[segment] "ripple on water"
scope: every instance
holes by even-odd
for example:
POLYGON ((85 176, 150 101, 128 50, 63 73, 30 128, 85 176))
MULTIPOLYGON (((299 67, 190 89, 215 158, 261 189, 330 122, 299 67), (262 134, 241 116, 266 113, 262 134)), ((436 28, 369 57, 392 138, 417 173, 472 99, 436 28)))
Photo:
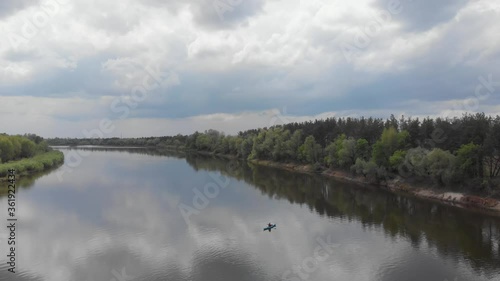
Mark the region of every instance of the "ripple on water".
POLYGON ((6 265, 6 260, 0 262, 0 280, 3 281, 13 281, 17 280, 30 281, 37 281, 42 280, 44 279, 39 276, 38 276, 32 272, 24 270, 19 270, 17 266, 16 267, 15 273, 12 273, 7 270, 11 267, 7 263, 6 265))
POLYGON ((198 248, 193 254, 192 266, 190 276, 195 280, 260 280, 266 276, 264 266, 260 260, 241 244, 238 244, 236 238, 226 238, 217 234, 217 229, 207 230, 207 233, 203 233, 205 238, 198 248))

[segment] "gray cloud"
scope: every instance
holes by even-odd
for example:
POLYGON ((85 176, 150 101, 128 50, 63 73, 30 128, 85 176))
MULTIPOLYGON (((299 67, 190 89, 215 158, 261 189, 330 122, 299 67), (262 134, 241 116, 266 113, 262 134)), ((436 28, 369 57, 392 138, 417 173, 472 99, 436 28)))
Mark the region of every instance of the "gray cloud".
MULTIPOLYGON (((439 24, 444 23, 452 19, 460 9, 464 7, 469 1, 467 0, 443 0, 438 2, 431 0, 397 0, 403 9, 401 13, 394 15, 395 19, 403 23, 406 31, 411 32, 420 32, 425 31, 439 24)), ((395 0, 377 0, 374 6, 386 11, 391 2, 395 2, 395 0)))
POLYGON ((229 4, 232 2, 238 3, 238 1, 216 0, 199 0, 197 5, 192 6, 196 21, 199 25, 205 28, 212 28, 216 29, 233 28, 238 25, 245 25, 250 17, 254 16, 262 11, 262 7, 264 4, 264 0, 242 0, 241 3, 233 5, 229 4))
POLYGON ((10 16, 14 15, 17 12, 31 6, 37 5, 40 1, 41 0, 4 0, 0 1, 0 19, 10 16))
POLYGON ((229 29, 234 28, 239 25, 245 24, 249 18, 261 12, 264 4, 263 0, 199 0, 177 1, 146 0, 144 3, 154 7, 165 8, 172 14, 175 15, 179 13, 183 8, 188 8, 192 13, 194 17, 194 21, 202 28, 209 29, 229 29))
MULTIPOLYGON (((74 0, 63 6, 35 36, 17 48, 4 44, 0 46, 0 94, 7 105, 23 104, 23 111, 16 112, 26 125, 10 129, 24 132, 33 128, 44 134, 77 134, 100 118, 121 116, 110 109, 110 102, 123 95, 130 95, 135 86, 140 85, 147 74, 146 67, 158 68, 162 72, 175 72, 178 76, 178 84, 148 91, 147 98, 130 111, 129 120, 119 120, 122 127, 131 126, 145 133, 165 134, 202 128, 198 125, 218 126, 216 122, 199 120, 215 120, 220 117, 240 121, 243 126, 259 126, 266 121, 252 122, 253 114, 286 107, 288 114, 301 118, 314 117, 326 112, 342 115, 375 115, 382 117, 399 113, 433 115, 451 109, 453 102, 473 97, 479 76, 492 75, 494 81, 499 81, 500 41, 497 32, 499 8, 488 1, 431 3, 427 1, 403 2, 403 11, 371 37, 365 46, 356 46, 356 30, 372 20, 372 14, 386 8, 387 1, 330 2, 317 0, 290 4, 286 1, 244 1, 228 10, 221 20, 211 0, 163 1, 158 0, 109 2, 74 0), (148 120, 160 125, 175 119, 182 128, 162 125, 170 131, 141 125, 148 120), (72 106, 79 101, 88 112, 76 111, 69 113, 66 109, 57 107, 58 101, 61 106, 72 106), (344 42, 355 46, 354 55, 348 61, 341 47, 344 42), (25 112, 34 112, 45 125, 33 127, 25 112), (41 101, 47 102, 47 113, 38 111, 36 104, 41 101)), ((499 114, 499 96, 493 93, 486 102, 482 100, 479 109, 499 114)), ((6 30, 15 30, 22 35, 23 15, 3 19, 6 30)), ((11 109, 3 106, 0 115, 5 120, 16 120, 8 113, 11 109)), ((235 130, 236 124, 222 123, 219 129, 235 130)))

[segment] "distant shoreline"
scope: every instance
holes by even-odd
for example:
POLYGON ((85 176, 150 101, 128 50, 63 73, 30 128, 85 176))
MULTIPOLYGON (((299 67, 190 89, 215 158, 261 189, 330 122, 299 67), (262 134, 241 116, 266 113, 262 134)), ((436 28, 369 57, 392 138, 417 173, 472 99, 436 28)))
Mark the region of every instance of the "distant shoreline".
POLYGON ((113 148, 120 149, 153 149, 156 147, 138 146, 116 146, 96 145, 52 145, 49 147, 56 148, 100 148, 115 149, 113 148))

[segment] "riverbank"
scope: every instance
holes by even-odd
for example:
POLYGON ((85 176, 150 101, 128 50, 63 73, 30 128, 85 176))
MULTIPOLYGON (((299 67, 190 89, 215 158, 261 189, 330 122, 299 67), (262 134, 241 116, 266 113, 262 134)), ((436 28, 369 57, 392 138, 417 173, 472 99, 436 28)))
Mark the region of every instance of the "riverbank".
MULTIPOLYGON (((493 212, 497 215, 500 215, 500 200, 480 196, 470 195, 458 192, 443 191, 419 185, 412 184, 400 179, 389 180, 380 184, 375 184, 368 179, 361 176, 355 176, 348 172, 339 170, 334 170, 322 168, 316 168, 312 165, 307 165, 291 163, 282 163, 265 160, 249 160, 248 162, 259 165, 277 168, 295 172, 311 174, 320 174, 324 176, 347 182, 355 183, 364 186, 374 186, 395 193, 401 193, 423 199, 435 201, 447 205, 470 209, 479 209, 493 212)), ((167 151, 185 154, 189 153, 213 157, 219 157, 231 160, 245 160, 232 155, 221 154, 212 152, 187 149, 185 147, 173 146, 162 146, 154 148, 159 151, 167 151)), ((4 176, 2 172, 0 163, 0 177, 4 176)))
POLYGON ((492 198, 469 195, 457 192, 451 192, 435 190, 412 185, 400 179, 390 180, 381 184, 376 185, 361 176, 353 176, 348 172, 325 169, 317 170, 311 165, 306 165, 287 163, 281 163, 264 160, 249 160, 249 162, 254 164, 282 169, 294 172, 313 174, 320 174, 324 176, 334 178, 343 181, 356 183, 365 186, 376 186, 394 193, 402 193, 419 198, 435 201, 447 205, 470 209, 479 209, 494 212, 494 214, 500 216, 500 201, 492 198))
MULTIPOLYGON (((320 174, 324 176, 347 182, 354 183, 364 186, 374 186, 395 193, 401 193, 423 199, 435 201, 447 205, 468 209, 478 209, 493 212, 500 217, 500 201, 496 199, 472 195, 465 194, 458 192, 442 191, 423 186, 408 183, 401 178, 387 181, 380 184, 375 184, 368 179, 361 176, 354 176, 350 173, 345 171, 321 168, 317 169, 311 164, 306 165, 291 163, 283 163, 266 160, 248 160, 248 162, 259 165, 264 166, 277 168, 295 172, 311 174, 320 174)), ((204 151, 191 150, 170 147, 165 150, 179 151, 214 157, 221 157, 230 160, 241 159, 233 155, 227 155, 204 151)))
POLYGON ((51 169, 64 163, 64 155, 62 152, 54 150, 55 151, 51 151, 36 155, 31 158, 26 158, 15 161, 0 164, 0 181, 5 181, 8 179, 6 178, 9 169, 13 169, 16 171, 16 175, 25 175, 32 174, 40 172, 51 169))

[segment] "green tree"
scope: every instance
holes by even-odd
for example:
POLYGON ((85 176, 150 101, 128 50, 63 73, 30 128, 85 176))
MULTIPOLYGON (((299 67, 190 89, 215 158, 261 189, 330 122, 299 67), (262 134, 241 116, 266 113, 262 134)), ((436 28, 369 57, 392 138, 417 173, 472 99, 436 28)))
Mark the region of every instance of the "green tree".
POLYGON ((273 160, 277 161, 281 161, 286 159, 288 155, 287 154, 287 143, 286 143, 290 138, 290 131, 288 130, 283 131, 280 127, 280 129, 275 131, 276 134, 274 142, 274 146, 272 152, 273 160))
POLYGON ((455 156, 449 152, 438 148, 436 148, 429 152, 426 157, 427 169, 429 174, 435 182, 441 185, 451 184, 454 176, 454 170, 455 156))
POLYGON ((389 158, 389 162, 390 166, 393 170, 397 170, 398 167, 403 163, 406 156, 406 151, 400 150, 396 150, 393 155, 389 158))
POLYGON ((9 138, 12 144, 13 154, 13 159, 20 158, 21 156, 21 152, 22 148, 21 141, 22 137, 18 136, 10 136, 9 138))
POLYGON ((51 150, 49 146, 46 141, 42 141, 37 144, 37 153, 41 153, 48 152, 51 150))
POLYGON ((406 177, 416 177, 422 179, 428 177, 427 166, 427 155, 430 151, 421 147, 416 148, 412 148, 407 151, 403 162, 398 168, 399 175, 406 177))
POLYGON ((254 141, 253 142, 254 136, 248 136, 243 139, 239 147, 239 156, 244 159, 250 158, 249 157, 250 153, 251 154, 254 141))
POLYGON ((366 139, 360 138, 362 139, 358 139, 356 143, 356 157, 359 158, 360 158, 366 161, 369 159, 370 155, 370 147, 368 142, 366 139))
POLYGON ((0 160, 3 162, 7 162, 13 159, 15 155, 14 152, 14 146, 13 146, 11 141, 10 141, 9 137, 5 136, 0 136, 0 160))
POLYGON ((296 130, 291 136, 291 137, 286 143, 285 147, 288 158, 292 160, 298 160, 298 149, 302 143, 302 130, 296 130))
POLYGON ((480 170, 482 167, 479 156, 480 152, 480 146, 475 144, 471 142, 472 143, 462 145, 456 152, 456 166, 459 172, 468 178, 474 178, 478 177, 482 174, 480 170))
POLYGON ((390 127, 383 130, 382 134, 379 140, 374 144, 372 152, 372 158, 378 166, 386 167, 390 167, 389 158, 393 155, 396 150, 405 148, 408 140, 409 136, 408 132, 404 131, 398 133, 394 127, 390 127))
POLYGON ((333 167, 337 166, 338 167, 340 166, 339 159, 339 154, 340 150, 342 150, 345 139, 346 141, 346 136, 345 134, 341 134, 332 142, 325 148, 326 158, 325 156, 325 161, 328 166, 333 167))
POLYGON ((261 129, 258 134, 257 136, 253 137, 253 141, 252 150, 249 156, 249 159, 265 159, 266 155, 263 144, 266 138, 266 136, 267 130, 261 129))
POLYGON ((199 134, 197 138, 196 139, 195 146, 197 150, 203 151, 207 151, 211 150, 212 146, 212 140, 211 140, 209 135, 205 134, 199 134))
POLYGON ((344 140, 343 139, 342 146, 338 152, 338 163, 340 167, 344 168, 348 168, 352 166, 355 162, 356 158, 356 142, 353 138, 349 138, 344 140))
POLYGON ((21 149, 20 157, 23 158, 28 158, 34 156, 36 152, 36 144, 30 140, 25 138, 20 139, 21 149))
POLYGON ((498 176, 500 172, 500 116, 496 116, 495 120, 491 120, 491 124, 483 146, 484 159, 489 178, 493 178, 498 176))
POLYGON ((387 165, 386 155, 385 150, 383 143, 379 140, 373 145, 372 150, 372 159, 374 162, 375 163, 379 165, 387 165))
POLYGON ((355 164, 351 166, 351 171, 352 171, 359 175, 363 175, 364 178, 370 179, 370 181, 374 183, 378 183, 383 179, 387 177, 387 175, 386 170, 382 167, 377 166, 377 164, 372 161, 366 161, 360 158, 358 158, 355 163, 355 164))
POLYGON ((319 158, 322 150, 320 145, 316 143, 316 142, 313 136, 309 136, 305 139, 304 144, 302 144, 299 148, 299 160, 303 161, 304 162, 313 164, 319 161, 319 158))

